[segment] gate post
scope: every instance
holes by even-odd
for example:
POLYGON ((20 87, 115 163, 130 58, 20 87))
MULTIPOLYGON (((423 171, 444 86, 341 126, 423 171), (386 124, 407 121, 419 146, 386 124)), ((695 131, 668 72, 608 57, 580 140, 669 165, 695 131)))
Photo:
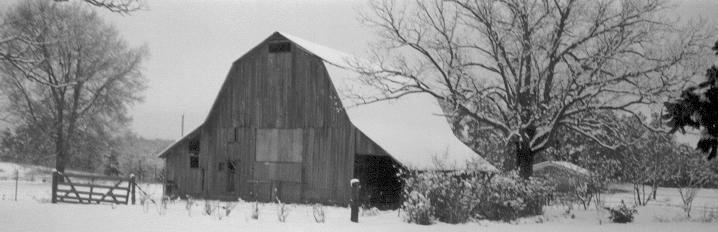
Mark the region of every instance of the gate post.
POLYGON ((350 182, 352 191, 351 196, 350 204, 351 212, 350 220, 355 223, 358 222, 358 216, 360 196, 360 190, 359 192, 360 187, 359 183, 360 184, 358 179, 352 179, 350 182))
POLYGON ((136 182, 136 178, 134 174, 130 174, 130 179, 131 197, 131 201, 132 205, 135 205, 135 200, 136 202, 135 196, 136 182))
POLYGON ((57 195, 57 188, 58 174, 56 170, 55 169, 52 173, 52 192, 51 201, 53 204, 57 203, 57 199, 56 201, 57 195))

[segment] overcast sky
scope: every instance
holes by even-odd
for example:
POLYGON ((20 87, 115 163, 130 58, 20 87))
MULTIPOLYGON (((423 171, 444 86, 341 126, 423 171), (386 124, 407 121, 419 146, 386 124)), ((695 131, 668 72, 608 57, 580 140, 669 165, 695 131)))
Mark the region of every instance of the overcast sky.
POLYGON ((133 129, 144 137, 174 139, 180 136, 180 126, 181 114, 185 113, 185 131, 198 126, 205 118, 230 67, 231 63, 275 31, 283 31, 323 45, 350 53, 360 54, 365 51, 367 42, 373 40, 371 30, 359 23, 357 11, 366 3, 361 1, 178 1, 146 0, 150 9, 127 16, 108 13, 102 13, 116 25, 126 39, 135 45, 147 44, 150 51, 150 58, 145 64, 145 74, 149 81, 145 101, 133 108, 133 129))
MULTIPOLYGON (((132 111, 133 120, 132 129, 141 135, 150 138, 177 139, 180 135, 180 120, 183 112, 185 116, 185 131, 191 130, 203 121, 217 94, 220 86, 229 70, 231 63, 275 31, 283 31, 332 48, 357 55, 365 54, 368 43, 376 39, 371 29, 361 25, 359 12, 366 9, 366 1, 331 0, 273 0, 215 1, 146 0, 150 10, 136 12, 126 17, 98 9, 105 18, 115 24, 125 39, 135 46, 146 44, 150 51, 150 58, 144 63, 145 75, 149 81, 149 87, 145 93, 145 101, 135 106, 132 111)), ((674 12, 684 18, 702 16, 712 19, 718 18, 714 15, 718 10, 718 0, 687 0, 675 2, 679 5, 674 12)), ((0 7, 9 3, 4 1, 0 7)))

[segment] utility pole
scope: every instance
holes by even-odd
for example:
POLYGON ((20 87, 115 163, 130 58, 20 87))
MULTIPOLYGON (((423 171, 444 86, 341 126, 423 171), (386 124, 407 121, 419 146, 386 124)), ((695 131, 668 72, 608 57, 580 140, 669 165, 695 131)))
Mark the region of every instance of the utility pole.
POLYGON ((181 118, 181 137, 185 136, 184 135, 184 113, 182 113, 181 118))

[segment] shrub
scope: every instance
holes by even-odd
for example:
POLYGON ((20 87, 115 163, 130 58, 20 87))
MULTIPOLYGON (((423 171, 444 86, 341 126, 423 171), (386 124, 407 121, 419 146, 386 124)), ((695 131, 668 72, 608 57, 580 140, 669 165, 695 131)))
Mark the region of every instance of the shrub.
POLYGON ((405 176, 404 203, 401 208, 405 213, 404 217, 405 221, 424 225, 432 223, 434 219, 447 223, 463 223, 473 219, 484 219, 509 221, 523 216, 538 215, 542 214, 542 207, 548 202, 549 196, 553 189, 551 185, 537 179, 525 180, 512 173, 497 176, 493 174, 480 174, 425 172, 405 176))
POLYGON ((289 211, 289 210, 285 203, 279 202, 277 205, 277 213, 278 221, 283 223, 285 222, 287 217, 288 217, 289 211))
POLYGON ((153 198, 152 200, 152 195, 144 192, 140 192, 140 203, 143 207, 143 211, 146 213, 148 212, 151 205, 149 204, 156 204, 156 203, 153 198))
POLYGON ((370 207, 372 208, 366 207, 362 207, 361 210, 361 216, 375 216, 379 214, 379 209, 375 207, 370 207))
POLYGON ((521 178, 514 172, 492 178, 488 181, 484 183, 478 203, 478 214, 489 220, 496 220, 509 221, 514 220, 520 217, 540 215, 543 213, 542 207, 548 203, 553 186, 546 182, 536 179, 525 180, 521 178))
POLYGON ((159 215, 165 215, 167 211, 169 200, 170 202, 170 198, 166 196, 163 196, 160 204, 157 209, 159 215))
POLYGON ((191 211, 194 204, 194 199, 192 199, 188 194, 186 197, 186 203, 185 208, 188 212, 188 215, 191 216, 191 211))
POLYGON ((208 216, 211 216, 213 213, 215 209, 215 206, 214 208, 209 200, 205 200, 204 202, 204 206, 203 213, 204 214, 208 216))
POLYGON ((633 215, 637 213, 637 209, 636 211, 635 206, 630 208, 628 208, 622 200, 620 205, 612 208, 610 207, 603 207, 610 212, 609 218, 612 222, 617 223, 625 223, 632 222, 633 220, 633 215))
POLYGON ((251 212, 251 218, 257 220, 259 216, 259 203, 257 202, 255 202, 252 207, 251 212))
MULTIPOLYGON (((289 213, 289 209, 287 208, 286 204, 282 202, 279 198, 280 197, 276 197, 275 199, 277 203, 277 215, 279 222, 280 222, 284 223, 289 213)), ((274 191, 274 195, 277 196, 277 193, 278 191, 276 187, 273 191, 274 191)))
POLYGON ((313 215, 316 223, 324 223, 325 221, 325 214, 323 206, 319 204, 315 204, 313 207, 313 215))
POLYGON ((433 224, 434 218, 433 214, 433 210, 431 206, 430 200, 421 193, 417 191, 412 191, 405 196, 405 200, 406 199, 402 206, 402 210, 404 211, 404 220, 409 223, 413 223, 421 225, 428 225, 433 224))
POLYGON ((222 209, 224 210, 225 214, 225 216, 229 216, 234 208, 239 204, 231 202, 226 202, 224 207, 223 205, 222 209))
POLYGON ((558 200, 569 205, 574 204, 578 204, 582 206, 585 211, 590 207, 593 201, 597 209, 600 209, 599 204, 601 204, 601 191, 604 189, 605 183, 600 177, 591 177, 586 179, 579 179, 572 181, 568 190, 564 192, 560 192, 555 196, 557 201, 558 200))
POLYGON ((405 179, 406 183, 405 196, 406 201, 403 208, 407 211, 407 216, 416 217, 415 220, 406 220, 419 224, 428 224, 435 219, 442 222, 455 224, 468 221, 471 217, 472 206, 471 202, 476 188, 472 185, 471 180, 458 177, 450 174, 434 172, 426 172, 424 173, 415 173, 405 179))

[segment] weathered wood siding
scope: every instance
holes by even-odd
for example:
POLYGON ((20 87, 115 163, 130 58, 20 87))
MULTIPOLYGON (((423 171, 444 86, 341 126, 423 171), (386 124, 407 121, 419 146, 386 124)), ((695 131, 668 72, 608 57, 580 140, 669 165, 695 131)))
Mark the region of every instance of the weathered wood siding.
MULTIPOLYGON (((295 202, 327 202, 346 203, 349 198, 349 181, 353 176, 354 154, 385 154, 379 147, 351 125, 327 73, 323 61, 292 44, 291 52, 269 53, 268 44, 272 41, 283 41, 283 37, 276 34, 234 62, 207 119, 201 129, 201 165, 206 171, 205 193, 207 197, 255 199, 266 201, 273 200, 277 197, 284 201, 295 202), (220 170, 221 163, 229 161, 237 163, 236 173, 233 179, 234 191, 228 191, 227 183, 229 177, 227 168, 220 170)), ((195 192, 198 188, 192 184, 200 185, 200 181, 192 174, 188 163, 183 167, 182 162, 189 159, 182 151, 187 146, 179 144, 176 154, 168 156, 167 161, 172 177, 182 179, 180 188, 186 188, 188 192, 195 192)))
POLYGON ((188 195, 196 196, 202 194, 202 174, 203 166, 207 163, 202 161, 202 157, 206 157, 201 148, 200 149, 200 168, 190 168, 190 154, 188 149, 189 143, 188 145, 189 138, 193 138, 195 136, 199 136, 199 131, 192 133, 184 140, 177 142, 168 152, 169 155, 165 156, 165 161, 167 173, 167 179, 172 181, 177 185, 179 192, 177 193, 181 196, 188 195))

